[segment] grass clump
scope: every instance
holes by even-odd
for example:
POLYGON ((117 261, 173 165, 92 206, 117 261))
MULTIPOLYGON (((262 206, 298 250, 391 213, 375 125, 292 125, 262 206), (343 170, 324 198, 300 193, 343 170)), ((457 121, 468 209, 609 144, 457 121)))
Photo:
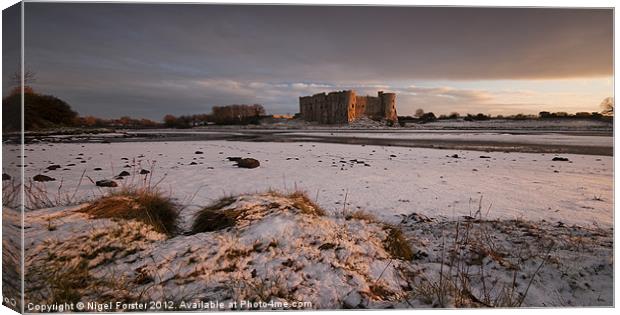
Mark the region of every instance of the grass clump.
POLYGON ((325 215, 325 211, 309 198, 306 192, 298 190, 285 196, 293 201, 293 206, 298 209, 303 213, 312 215, 323 216, 325 215))
POLYGON ((238 215, 239 215, 239 211, 230 210, 228 211, 222 211, 222 209, 232 204, 236 200, 235 197, 225 197, 206 207, 199 211, 195 217, 191 230, 192 234, 215 231, 234 226, 238 215))
POLYGON ((164 195, 157 190, 149 189, 127 188, 120 191, 101 198, 95 201, 90 205, 81 211, 86 213, 96 218, 110 218, 131 220, 132 219, 140 221, 153 227, 156 231, 169 235, 173 235, 178 232, 179 210, 177 205, 172 201, 170 197, 164 195))
POLYGON ((345 217, 346 220, 358 220, 365 221, 371 223, 376 223, 380 221, 373 215, 367 212, 360 210, 358 210, 347 214, 345 217))
POLYGON ((401 230, 395 227, 390 226, 386 228, 388 234, 384 242, 384 247, 393 257, 401 259, 406 261, 410 261, 414 259, 414 254, 410 246, 404 236, 401 230))

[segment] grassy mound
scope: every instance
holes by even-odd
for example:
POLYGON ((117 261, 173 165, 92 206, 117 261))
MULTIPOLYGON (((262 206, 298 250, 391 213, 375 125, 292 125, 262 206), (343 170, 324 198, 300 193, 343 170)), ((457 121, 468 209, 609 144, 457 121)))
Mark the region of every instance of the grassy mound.
POLYGON ((95 218, 111 218, 131 220, 132 219, 140 221, 152 226, 156 231, 169 235, 173 235, 178 232, 179 210, 178 206, 168 197, 156 190, 148 189, 133 189, 129 188, 116 192, 97 200, 87 207, 81 210, 95 218))
POLYGON ((247 219, 251 217, 255 219, 264 215, 278 211, 290 211, 307 215, 316 216, 325 216, 325 211, 311 200, 305 192, 298 191, 288 194, 284 194, 273 191, 263 194, 264 197, 275 198, 279 201, 255 205, 241 205, 240 202, 243 202, 244 196, 228 197, 223 198, 208 206, 199 211, 195 217, 191 232, 193 234, 216 231, 221 230, 235 226, 240 220, 247 219))

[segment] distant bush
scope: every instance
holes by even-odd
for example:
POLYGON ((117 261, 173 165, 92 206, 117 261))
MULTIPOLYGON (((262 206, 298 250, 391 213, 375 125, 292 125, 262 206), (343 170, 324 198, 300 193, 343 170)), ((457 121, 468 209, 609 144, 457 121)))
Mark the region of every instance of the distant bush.
POLYGON ((432 122, 438 120, 433 112, 428 112, 423 114, 419 117, 419 121, 422 123, 432 122))
MULTIPOLYGON (((78 115, 66 102, 52 95, 42 95, 34 93, 24 93, 24 130, 33 130, 57 127, 74 126, 78 115)), ((17 94, 12 94, 3 99, 3 130, 19 130, 21 119, 21 96, 18 92, 17 94)))
POLYGON ((465 117, 464 118, 465 121, 481 121, 490 120, 491 118, 491 116, 490 115, 486 115, 482 113, 479 113, 475 115, 469 114, 465 117))

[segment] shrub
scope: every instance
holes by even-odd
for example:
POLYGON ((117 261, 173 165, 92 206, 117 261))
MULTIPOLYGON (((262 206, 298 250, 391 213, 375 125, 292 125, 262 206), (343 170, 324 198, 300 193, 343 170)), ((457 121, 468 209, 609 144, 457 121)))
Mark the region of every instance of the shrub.
MULTIPOLYGON (((24 93, 24 130, 32 130, 62 126, 70 126, 74 125, 77 118, 77 113, 64 101, 52 95, 42 95, 34 93, 24 93)), ((14 94, 3 99, 3 130, 19 130, 21 118, 21 94, 14 94)))

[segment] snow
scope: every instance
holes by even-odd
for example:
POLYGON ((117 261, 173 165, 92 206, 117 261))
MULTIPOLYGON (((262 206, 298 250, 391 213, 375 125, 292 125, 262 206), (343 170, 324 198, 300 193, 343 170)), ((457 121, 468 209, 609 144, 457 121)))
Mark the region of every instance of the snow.
MULTIPOLYGON (((455 217, 468 214, 476 208, 481 197, 490 218, 541 220, 571 224, 612 226, 613 178, 612 157, 565 154, 569 162, 552 162, 553 154, 487 152, 320 143, 267 143, 224 141, 186 142, 117 143, 105 144, 90 143, 80 144, 62 143, 25 145, 27 181, 35 175, 44 174, 57 179, 52 182, 34 184, 45 188, 52 195, 62 194, 72 196, 77 200, 88 200, 104 194, 109 188, 95 188, 94 181, 112 178, 125 169, 134 175, 118 181, 122 184, 140 184, 144 176, 136 174, 143 168, 153 172, 150 181, 188 206, 188 215, 197 208, 227 195, 265 191, 271 188, 285 191, 304 190, 330 213, 351 209, 360 209, 374 214, 387 221, 394 220, 394 215, 416 212, 425 215, 455 217), (255 169, 240 169, 227 160, 228 156, 254 157, 260 161, 261 166, 255 169), (45 167, 58 163, 62 168, 48 172, 45 167), (97 166, 103 170, 94 171, 97 166)), ((7 162, 20 155, 16 147, 4 145, 7 162)), ((14 178, 18 173, 15 161, 3 170, 14 178)))
POLYGON ((377 221, 347 218, 340 214, 324 216, 302 213, 287 196, 272 193, 238 196, 225 209, 234 209, 245 213, 234 227, 211 232, 192 234, 184 233, 170 237, 156 232, 149 226, 136 221, 93 219, 80 212, 81 206, 37 210, 26 213, 25 237, 31 243, 26 249, 26 268, 28 275, 26 286, 26 303, 53 303, 45 288, 50 275, 75 276, 96 279, 76 288, 82 301, 137 300, 169 300, 180 311, 201 310, 194 308, 182 308, 180 302, 191 303, 218 301, 224 309, 245 307, 227 305, 235 301, 303 301, 318 309, 343 308, 506 306, 516 307, 611 305, 613 301, 613 233, 611 229, 592 228, 526 221, 488 221, 478 214, 475 218, 460 218, 456 221, 440 217, 430 218, 418 214, 402 217, 398 225, 415 254, 413 261, 403 261, 387 252, 384 244, 387 234, 385 225, 377 221), (457 295, 450 285, 467 289, 475 298, 457 295), (431 288, 437 288, 443 282, 442 299, 431 288), (461 282, 465 274, 468 280, 465 284, 461 282))
MULTIPOLYGON (((181 204, 181 234, 167 237, 141 222, 91 218, 78 211, 87 204, 28 210, 25 218, 27 301, 50 302, 51 294, 36 287, 49 281, 50 268, 76 275, 85 267, 89 278, 100 279, 78 288, 84 300, 137 300, 137 293, 147 300, 169 299, 177 302, 253 300, 312 301, 312 308, 392 307, 525 306, 564 306, 609 305, 613 304, 613 156, 562 154, 570 161, 552 161, 554 154, 489 152, 307 142, 297 143, 218 141, 77 143, 39 143, 25 145, 26 183, 47 191, 52 200, 88 201, 128 185, 154 185, 181 204), (244 214, 233 228, 191 235, 189 229, 198 210, 224 197, 240 195, 224 209, 243 209, 244 214), (414 260, 409 263, 391 255, 385 248, 386 223, 398 227, 413 250, 414 260), (271 188, 285 193, 303 190, 328 213, 324 216, 303 213, 284 195, 267 193, 271 188), (466 271, 474 298, 449 295, 439 300, 432 290, 449 279, 448 285, 457 285, 466 271), (262 164, 256 169, 240 169, 226 157, 255 157, 262 164), (119 188, 100 188, 93 185, 96 180, 111 179, 124 170, 132 174, 119 181, 119 188), (358 210, 374 215, 377 220, 351 219, 345 215, 358 210), (40 173, 57 179, 46 183, 34 183, 29 180, 40 173), (57 164, 62 168, 47 171, 47 166, 57 164), (456 257, 458 263, 447 262, 445 257, 456 257), (141 169, 152 171, 149 175, 139 175, 141 169), (521 298, 531 280, 529 294, 521 298)), ((5 173, 18 178, 18 147, 4 144, 5 173)), ((19 235, 19 216, 13 210, 4 208, 5 236, 19 235)), ((571 139, 554 134, 532 139, 546 143, 570 143, 571 139)), ((488 134, 502 141, 514 135, 488 134)), ((4 248, 18 247, 4 237, 4 248)), ((579 145, 605 141, 595 137, 579 145)), ((384 136, 380 133, 365 133, 358 136, 384 136)), ((442 138, 447 134, 427 133, 442 138)))
POLYGON ((588 147, 597 146, 613 147, 613 137, 604 136, 571 135, 554 133, 532 134, 524 134, 489 132, 468 132, 464 133, 463 131, 454 132, 429 130, 417 131, 397 132, 383 133, 377 132, 369 133, 357 132, 353 133, 341 132, 331 132, 327 133, 315 132, 295 132, 287 133, 287 135, 313 136, 326 137, 346 137, 376 139, 391 139, 424 140, 464 141, 471 140, 476 141, 529 144, 552 145, 575 145, 588 147))
POLYGON ((611 131, 613 127, 613 122, 609 121, 600 121, 588 119, 535 119, 517 120, 495 119, 484 121, 466 121, 461 118, 456 120, 439 120, 424 124, 407 124, 407 127, 425 129, 506 129, 510 128, 521 129, 558 130, 556 129, 567 130, 584 130, 588 131, 595 130, 602 130, 611 131))
MULTIPOLYGON (((132 279, 147 272, 150 280, 131 287, 132 293, 142 292, 147 300, 184 299, 183 292, 190 290, 192 301, 218 300, 227 304, 232 301, 274 295, 289 301, 311 301, 313 308, 331 308, 340 306, 343 292, 356 291, 370 296, 370 286, 380 285, 390 292, 389 298, 402 298, 396 273, 399 262, 393 261, 382 245, 387 235, 380 223, 367 223, 336 217, 324 217, 302 213, 294 207, 291 199, 272 194, 240 196, 228 207, 249 212, 234 229, 188 235, 180 235, 169 239, 137 221, 118 222, 91 219, 71 208, 57 209, 56 217, 50 218, 48 212, 39 210, 27 213, 27 238, 34 243, 26 250, 26 267, 33 275, 28 286, 32 289, 27 300, 38 302, 46 296, 38 296, 37 285, 46 278, 38 273, 41 268, 58 268, 66 271, 79 265, 85 255, 89 255, 88 272, 105 282, 114 279, 132 279), (325 244, 333 244, 333 248, 319 248, 325 244), (51 219, 54 230, 47 228, 51 219), (92 228, 84 228, 83 224, 92 224, 92 228)), ((98 300, 96 284, 82 291, 84 300, 98 300)), ((110 293, 118 298, 126 292, 118 290, 110 293)), ((368 306, 372 306, 370 299, 364 299, 368 306)))

